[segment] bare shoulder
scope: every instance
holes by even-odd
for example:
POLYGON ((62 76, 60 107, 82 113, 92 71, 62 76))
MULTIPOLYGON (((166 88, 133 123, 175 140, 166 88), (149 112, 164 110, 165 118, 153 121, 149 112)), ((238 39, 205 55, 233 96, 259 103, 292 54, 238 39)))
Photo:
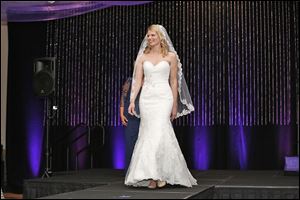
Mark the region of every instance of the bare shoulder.
POLYGON ((171 52, 169 52, 168 55, 168 57, 170 61, 170 63, 176 64, 177 62, 177 58, 175 53, 171 52))
POLYGON ((136 62, 139 64, 142 64, 144 62, 145 58, 145 54, 142 54, 142 55, 138 57, 136 62))
POLYGON ((174 59, 176 59, 176 54, 173 52, 168 52, 168 57, 173 60, 174 59))

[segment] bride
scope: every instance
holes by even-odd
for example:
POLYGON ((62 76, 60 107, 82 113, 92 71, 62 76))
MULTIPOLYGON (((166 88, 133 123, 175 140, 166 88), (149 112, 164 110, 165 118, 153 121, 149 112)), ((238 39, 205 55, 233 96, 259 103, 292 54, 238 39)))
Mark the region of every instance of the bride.
POLYGON ((130 101, 130 105, 128 111, 131 115, 135 115, 141 118, 138 138, 134 150, 128 171, 125 178, 125 185, 140 187, 147 187, 153 189, 157 187, 163 187, 167 184, 191 187, 198 184, 189 171, 178 143, 171 123, 176 118, 188 114, 194 110, 182 71, 180 60, 164 27, 160 25, 152 25, 147 29, 147 33, 141 45, 135 64, 130 101), (142 86, 142 90, 139 99, 140 114, 135 112, 135 100, 142 86))

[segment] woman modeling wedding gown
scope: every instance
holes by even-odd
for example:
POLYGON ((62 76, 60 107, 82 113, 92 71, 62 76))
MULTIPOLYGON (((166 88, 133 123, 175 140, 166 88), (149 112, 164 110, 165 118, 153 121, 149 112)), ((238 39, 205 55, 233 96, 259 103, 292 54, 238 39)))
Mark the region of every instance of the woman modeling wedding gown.
POLYGON ((140 186, 148 186, 150 180, 160 180, 172 185, 176 184, 188 187, 192 187, 192 185, 197 185, 196 181, 192 176, 188 169, 183 155, 181 151, 174 132, 170 119, 173 103, 173 96, 169 81, 171 64, 166 60, 162 60, 155 64, 145 59, 142 64, 144 80, 139 100, 140 116, 141 119, 138 138, 134 150, 129 168, 125 180, 125 185, 140 186))

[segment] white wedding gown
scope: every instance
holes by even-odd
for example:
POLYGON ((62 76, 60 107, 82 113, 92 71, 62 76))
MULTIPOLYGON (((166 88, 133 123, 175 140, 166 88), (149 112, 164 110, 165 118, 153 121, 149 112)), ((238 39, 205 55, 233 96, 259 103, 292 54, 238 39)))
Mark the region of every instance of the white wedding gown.
POLYGON ((168 184, 175 185, 182 185, 188 187, 192 187, 192 185, 197 185, 197 181, 193 177, 189 171, 175 135, 170 119, 173 103, 173 97, 171 88, 169 84, 170 64, 166 61, 162 61, 155 65, 148 61, 143 62, 144 77, 145 76, 139 102, 140 113, 141 119, 138 138, 135 146, 130 164, 125 179, 125 185, 137 186, 148 186, 149 182, 149 179, 167 181, 168 184))

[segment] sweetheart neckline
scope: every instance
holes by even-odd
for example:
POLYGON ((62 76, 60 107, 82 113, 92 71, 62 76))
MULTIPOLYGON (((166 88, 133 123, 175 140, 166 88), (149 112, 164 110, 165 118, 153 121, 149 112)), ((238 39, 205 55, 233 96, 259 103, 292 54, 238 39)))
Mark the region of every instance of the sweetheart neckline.
POLYGON ((168 65, 170 65, 168 61, 164 60, 160 61, 156 64, 153 64, 151 61, 145 60, 144 63, 147 62, 148 62, 154 66, 154 67, 161 63, 161 62, 165 62, 164 61, 168 63, 168 65))

